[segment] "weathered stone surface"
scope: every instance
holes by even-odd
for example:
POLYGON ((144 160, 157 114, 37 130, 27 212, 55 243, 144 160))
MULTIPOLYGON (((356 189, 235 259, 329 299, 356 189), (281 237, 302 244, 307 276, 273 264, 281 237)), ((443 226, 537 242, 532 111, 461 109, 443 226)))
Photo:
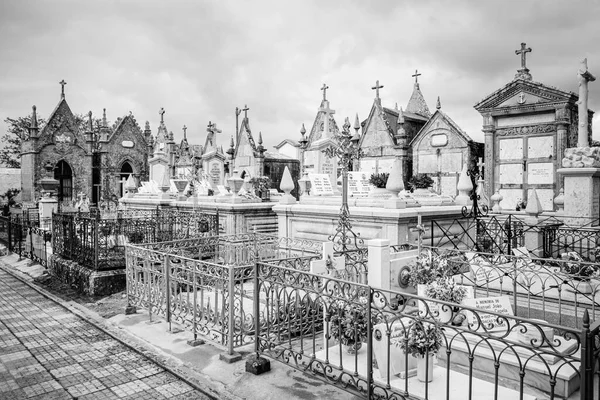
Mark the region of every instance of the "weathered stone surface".
POLYGON ((579 148, 567 148, 565 151, 565 156, 562 160, 562 167, 567 168, 596 167, 600 167, 600 147, 583 147, 579 148))
POLYGON ((49 272, 61 281, 75 288, 80 292, 92 296, 101 296, 116 293, 125 289, 126 285, 125 269, 110 271, 95 271, 80 265, 76 262, 54 255, 48 268, 49 272))

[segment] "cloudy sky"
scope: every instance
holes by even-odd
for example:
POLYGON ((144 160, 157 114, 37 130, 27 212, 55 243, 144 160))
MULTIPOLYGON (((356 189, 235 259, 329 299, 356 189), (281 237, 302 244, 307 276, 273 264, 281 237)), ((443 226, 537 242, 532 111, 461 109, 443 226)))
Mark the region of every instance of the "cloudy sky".
MULTIPOLYGON (((27 115, 35 103, 41 116, 47 117, 60 98, 60 79, 67 80, 66 98, 74 112, 100 114, 104 106, 111 121, 132 111, 142 127, 147 119, 155 133, 159 118, 158 110, 164 106, 167 126, 179 141, 185 123, 191 143, 204 144, 207 121, 215 121, 223 131, 219 140, 225 148, 235 130, 235 107, 249 106, 250 125, 256 134, 260 131, 269 148, 286 138, 297 139, 302 122, 309 130, 322 97, 320 86, 327 82, 328 96, 340 126, 345 116, 366 118, 375 95, 371 89, 377 79, 385 87, 380 91, 384 107, 406 106, 412 90, 414 69, 423 74, 418 81, 431 110, 440 95, 443 109, 474 139, 482 140, 480 115, 472 108, 477 101, 512 80, 521 60, 514 52, 524 42, 533 49, 527 60, 534 80, 566 90, 576 91, 578 62, 586 56, 591 72, 600 77, 600 2, 552 1, 379 1, 286 1, 166 1, 162 0, 116 1, 47 1, 1 0, 0 5, 0 119, 27 115)), ((600 110, 600 81, 590 85, 590 108, 600 110)), ((593 125, 599 131, 600 112, 593 125)))

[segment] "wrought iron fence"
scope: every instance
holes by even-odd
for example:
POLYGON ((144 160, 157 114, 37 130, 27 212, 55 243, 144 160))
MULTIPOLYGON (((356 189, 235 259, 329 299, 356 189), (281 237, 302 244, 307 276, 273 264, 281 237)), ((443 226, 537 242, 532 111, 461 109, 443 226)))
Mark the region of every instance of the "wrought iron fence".
POLYGON ((267 262, 258 262, 255 271, 255 298, 262 300, 255 303, 255 352, 286 364, 292 367, 322 377, 326 382, 367 398, 393 399, 416 398, 434 399, 485 398, 521 398, 530 394, 551 398, 567 398, 580 389, 582 399, 594 398, 583 394, 599 390, 592 386, 598 360, 592 357, 598 354, 597 331, 589 328, 589 316, 585 312, 582 328, 573 328, 519 316, 512 316, 398 292, 373 288, 366 285, 308 273, 267 262), (437 357, 428 357, 431 350, 423 351, 427 363, 436 364, 421 383, 415 377, 417 360, 402 349, 414 347, 413 335, 425 327, 433 329, 440 334, 441 345, 437 357), (456 323, 456 315, 466 315, 464 322, 456 323), (587 356, 589 364, 581 364, 587 356), (364 343, 363 349, 356 343, 364 343))
POLYGON ((25 213, 21 215, 15 215, 4 217, 0 217, 0 241, 6 246, 9 251, 16 253, 21 257, 28 258, 40 264, 47 268, 51 253, 51 233, 47 227, 49 226, 49 221, 39 220, 39 213, 36 219, 34 214, 25 213))
POLYGON ((142 243, 184 239, 191 237, 214 236, 218 234, 218 214, 187 212, 170 209, 157 209, 155 210, 129 210, 103 214, 95 212, 87 213, 68 213, 54 214, 52 226, 53 240, 53 253, 63 258, 75 261, 82 265, 95 270, 108 270, 125 268, 125 244, 130 243, 142 243))
POLYGON ((126 265, 128 303, 148 309, 151 315, 158 315, 170 322, 176 322, 191 330, 197 338, 198 333, 216 343, 227 346, 231 355, 234 349, 254 341, 254 329, 252 280, 254 265, 257 260, 270 260, 286 255, 296 262, 299 268, 305 268, 298 260, 318 259, 321 243, 302 240, 282 239, 275 236, 256 234, 240 234, 223 236, 201 237, 159 243, 131 244, 126 245, 126 265))

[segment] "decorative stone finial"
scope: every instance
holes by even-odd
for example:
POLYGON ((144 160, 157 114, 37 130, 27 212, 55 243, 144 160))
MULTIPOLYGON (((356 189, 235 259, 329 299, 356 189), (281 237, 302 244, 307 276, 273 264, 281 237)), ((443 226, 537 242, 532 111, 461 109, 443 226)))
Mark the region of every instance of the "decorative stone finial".
POLYGON ((93 124, 92 111, 89 111, 88 114, 88 130, 89 132, 93 132, 93 124))
POLYGON ((36 109, 37 109, 35 105, 33 105, 32 108, 32 114, 31 123, 30 127, 33 129, 37 129, 38 127, 38 123, 36 109))
POLYGON ((65 94, 64 87, 67 83, 64 79, 59 82, 59 83, 61 86, 61 99, 63 99, 65 98, 65 94))
POLYGON ((263 144, 262 133, 263 132, 259 131, 258 144, 261 145, 263 144))
POLYGON ((439 95, 437 98, 436 109, 439 110, 441 109, 441 103, 439 95))
POLYGON ((150 131, 150 126, 149 121, 146 121, 145 124, 145 129, 146 131, 150 131))
POLYGON ((355 119, 354 128, 357 132, 359 130, 361 126, 360 123, 359 118, 357 113, 356 112, 355 119))
POLYGON ((397 112, 398 110, 398 104, 396 101, 395 106, 394 110, 395 109, 397 112))
POLYGON ((398 115, 397 123, 401 125, 402 124, 404 124, 405 120, 404 118, 403 111, 402 107, 400 107, 398 115))
POLYGON ((296 202, 296 199, 289 193, 293 190, 295 186, 290 172, 287 166, 285 166, 280 185, 280 189, 285 193, 280 201, 280 204, 292 204, 296 202))
POLYGON ((302 125, 300 132, 303 137, 306 133, 306 130, 303 122, 302 125))
POLYGON ((458 180, 457 189, 459 193, 454 202, 459 205, 471 205, 471 200, 469 195, 473 189, 473 185, 471 180, 468 174, 468 163, 465 163, 462 170, 458 180))
POLYGON ((492 211, 495 213, 501 213, 502 209, 501 205, 500 207, 500 203, 503 199, 503 197, 497 189, 493 196, 491 196, 491 200, 493 204, 492 211))
POLYGON ((102 123, 103 127, 107 127, 108 126, 107 122, 106 113, 106 108, 103 108, 103 116, 102 123))
POLYGON ((540 202, 535 189, 531 187, 528 191, 527 205, 524 211, 530 216, 537 216, 543 212, 543 209, 540 202))
POLYGON ((234 148, 235 147, 234 140, 234 138, 232 134, 230 141, 230 148, 234 148))
POLYGON ((164 108, 161 107, 159 111, 159 113, 161 120, 161 124, 164 123, 164 116, 165 112, 164 108))

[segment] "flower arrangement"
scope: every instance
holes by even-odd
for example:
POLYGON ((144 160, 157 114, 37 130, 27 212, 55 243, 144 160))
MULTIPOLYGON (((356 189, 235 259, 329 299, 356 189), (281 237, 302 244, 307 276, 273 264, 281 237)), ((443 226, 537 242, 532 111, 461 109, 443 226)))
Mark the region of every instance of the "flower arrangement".
POLYGON ((562 267, 562 271, 568 275, 572 275, 574 279, 584 280, 588 279, 595 274, 598 269, 596 265, 582 264, 581 263, 586 261, 576 252, 572 251, 573 252, 562 253, 561 258, 567 262, 563 263, 562 267))
POLYGON ((358 342, 366 342, 368 334, 366 312, 367 305, 363 306, 344 302, 343 304, 332 305, 330 313, 331 313, 329 332, 331 337, 339 341, 345 345, 351 345, 358 342))
POLYGON ((375 174, 371 174, 369 181, 375 188, 385 188, 389 177, 389 173, 373 173, 375 174))
POLYGON ((429 298, 458 304, 467 296, 466 288, 457 284, 451 277, 442 277, 427 285, 425 295, 429 298))
POLYGON ((416 288, 418 285, 431 283, 438 279, 446 276, 448 272, 448 262, 446 257, 437 255, 434 256, 429 249, 425 253, 421 253, 417 258, 416 263, 411 266, 408 281, 410 285, 416 288))
POLYGON ((516 204, 516 206, 515 210, 518 211, 525 210, 527 206, 527 202, 525 200, 519 199, 516 204))
POLYGON ((411 189, 426 189, 432 186, 434 182, 432 178, 428 175, 424 173, 419 173, 412 176, 409 181, 409 185, 411 189))
POLYGON ((270 189, 272 182, 270 178, 266 176, 262 176, 260 177, 255 177, 251 178, 249 182, 256 191, 260 192, 267 191, 270 189))
POLYGON ((410 354, 414 357, 424 357, 428 354, 437 354, 442 345, 442 337, 441 330, 434 324, 418 321, 408 328, 408 332, 407 337, 401 336, 392 340, 390 343, 410 354))

